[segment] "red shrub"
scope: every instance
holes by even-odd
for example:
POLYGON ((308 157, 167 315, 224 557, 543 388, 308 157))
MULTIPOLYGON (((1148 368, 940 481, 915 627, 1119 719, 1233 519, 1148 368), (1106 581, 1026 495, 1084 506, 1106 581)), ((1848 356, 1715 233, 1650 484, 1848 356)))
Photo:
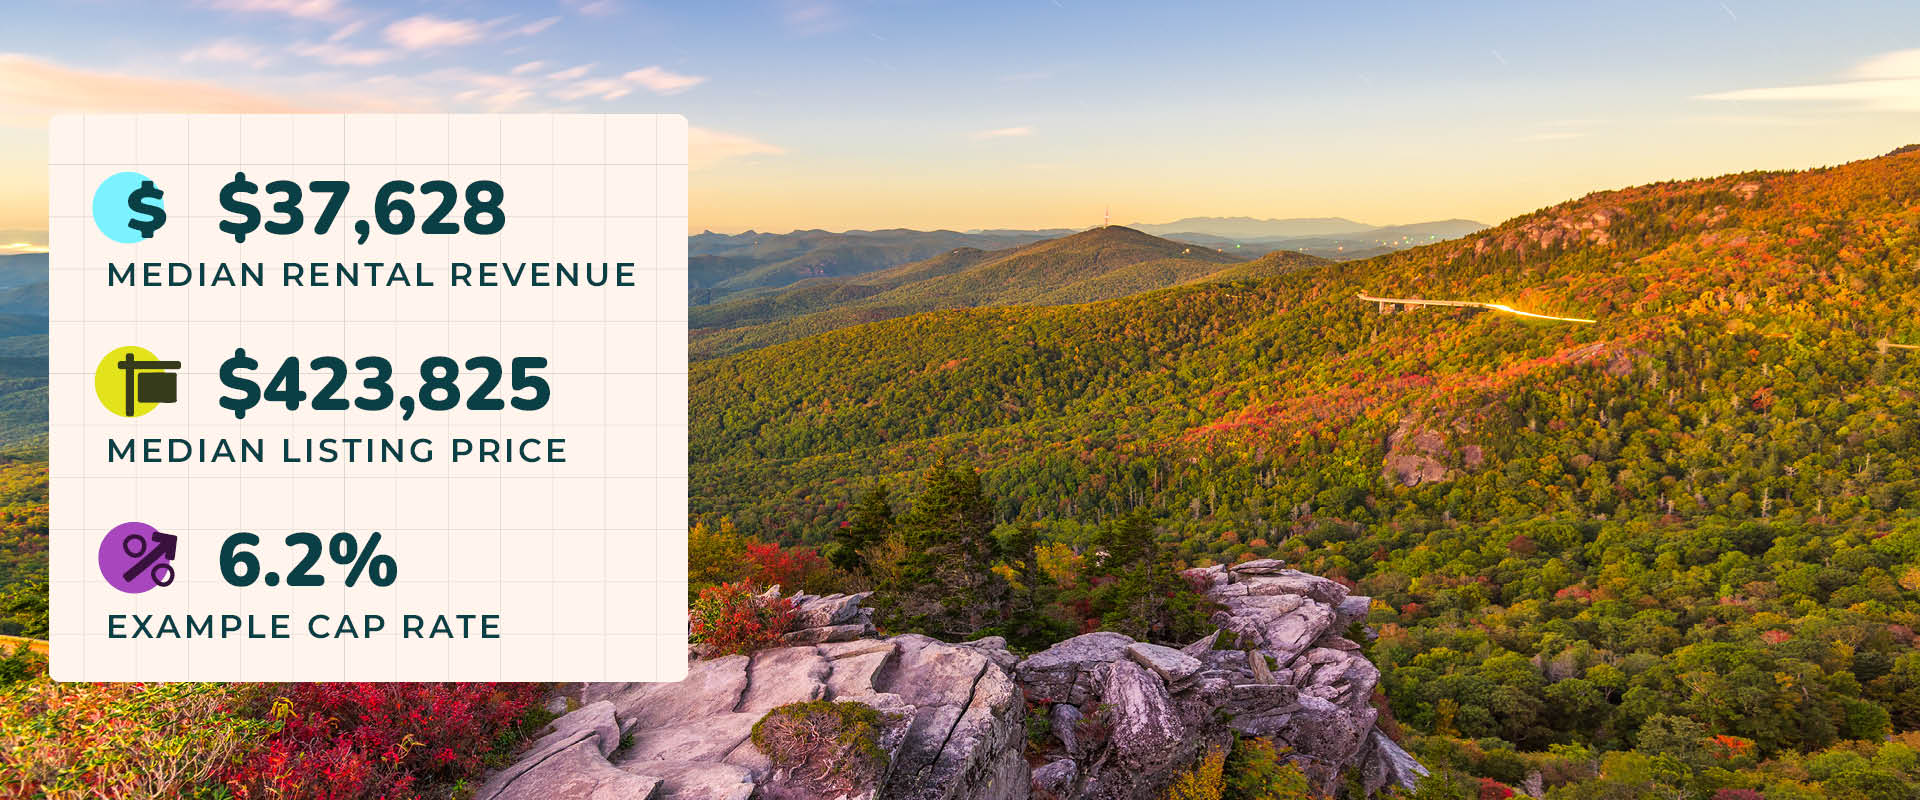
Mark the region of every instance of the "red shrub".
POLYGON ((779 544, 750 541, 745 545, 747 559, 751 567, 748 580, 760 586, 778 585, 790 592, 811 586, 809 579, 831 568, 828 562, 810 547, 783 548, 779 544))
POLYGON ((1508 786, 1498 781, 1482 777, 1480 781, 1477 794, 1478 800, 1504 800, 1515 796, 1515 792, 1508 786))
POLYGON ((1715 757, 1724 760, 1735 760, 1751 755, 1755 752, 1756 743, 1752 740, 1736 736, 1722 734, 1711 737, 1708 741, 1709 748, 1715 757))
POLYGON ((427 787, 469 778, 483 769, 483 759, 514 744, 526 713, 544 692, 545 685, 509 683, 316 683, 275 685, 263 698, 271 697, 270 706, 262 710, 281 722, 282 728, 268 738, 265 748, 237 766, 226 780, 236 797, 281 800, 397 800, 415 797, 427 787))
POLYGON ((703 645, 710 656, 750 653, 779 644, 781 635, 791 629, 795 617, 791 601, 785 597, 762 600, 749 583, 743 581, 712 586, 702 589, 689 614, 689 637, 692 642, 703 645))
POLYGON ((1765 800, 1763 795, 1757 791, 1746 789, 1722 788, 1715 792, 1712 800, 1765 800))

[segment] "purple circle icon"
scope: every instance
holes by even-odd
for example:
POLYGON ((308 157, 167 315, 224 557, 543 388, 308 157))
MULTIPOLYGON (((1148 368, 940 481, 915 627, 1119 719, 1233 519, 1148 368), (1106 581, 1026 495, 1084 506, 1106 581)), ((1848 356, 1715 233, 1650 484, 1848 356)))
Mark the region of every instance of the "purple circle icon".
POLYGON ((121 591, 135 594, 170 585, 176 577, 171 562, 177 555, 179 537, 161 532, 152 526, 141 522, 127 522, 114 527, 103 540, 98 554, 102 573, 109 583, 121 591))

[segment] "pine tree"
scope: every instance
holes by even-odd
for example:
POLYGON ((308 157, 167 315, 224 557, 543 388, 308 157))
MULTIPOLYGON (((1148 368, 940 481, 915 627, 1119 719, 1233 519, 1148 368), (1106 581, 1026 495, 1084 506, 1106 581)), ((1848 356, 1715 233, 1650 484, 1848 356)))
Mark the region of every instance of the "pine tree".
POLYGON ((828 551, 827 556, 836 566, 863 574, 872 572, 866 562, 867 552, 882 542, 893 526, 894 519, 889 485, 882 481, 872 485, 853 509, 847 525, 835 532, 833 545, 828 551))
POLYGON ((1171 554, 1158 542, 1155 523, 1143 510, 1137 510, 1108 524, 1101 538, 1102 555, 1098 570, 1109 579, 1096 591, 1094 607, 1100 615, 1103 629, 1125 633, 1138 639, 1180 643, 1204 634, 1208 628, 1206 603, 1190 588, 1175 568, 1171 554))
POLYGON ((909 555, 893 586, 882 587, 884 618, 891 628, 921 631, 946 638, 972 638, 1004 621, 1009 586, 993 569, 997 555, 996 541, 992 536, 992 508, 984 493, 978 473, 970 467, 950 466, 944 459, 926 473, 924 491, 915 499, 912 509, 896 521, 909 555))

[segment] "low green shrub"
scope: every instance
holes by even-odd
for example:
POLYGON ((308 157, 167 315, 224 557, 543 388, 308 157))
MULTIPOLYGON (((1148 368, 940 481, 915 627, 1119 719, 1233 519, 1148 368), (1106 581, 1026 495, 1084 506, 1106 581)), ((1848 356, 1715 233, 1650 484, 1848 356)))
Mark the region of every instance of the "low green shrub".
POLYGON ((753 743, 782 771, 798 795, 828 797, 858 795, 876 787, 890 761, 880 742, 881 733, 888 721, 886 715, 862 703, 819 700, 790 704, 774 709, 754 725, 751 736, 753 743))

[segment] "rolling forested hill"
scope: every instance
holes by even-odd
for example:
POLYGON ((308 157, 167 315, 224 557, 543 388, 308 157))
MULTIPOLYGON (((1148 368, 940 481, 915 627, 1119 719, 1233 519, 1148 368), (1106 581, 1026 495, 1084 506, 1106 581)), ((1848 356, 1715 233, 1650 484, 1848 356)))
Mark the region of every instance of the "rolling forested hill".
MULTIPOLYGON (((850 278, 806 280, 776 294, 748 297, 690 310, 694 357, 702 358, 747 350, 849 326, 939 309, 1026 304, 1054 304, 1090 302, 1207 279, 1242 259, 1213 249, 1151 236, 1125 227, 1113 226, 999 251, 959 248, 928 259, 850 278)), ((1322 262, 1316 257, 1287 253, 1264 264, 1277 270, 1322 262)))
POLYGON ((1025 244, 1062 235, 1068 231, 989 231, 975 232, 894 230, 833 232, 804 229, 785 234, 764 234, 751 231, 733 235, 704 232, 689 237, 690 303, 709 303, 734 294, 751 294, 772 290, 809 278, 855 275, 923 259, 960 247, 996 249, 1025 244))
POLYGON ((1374 599, 1372 656, 1382 665, 1393 712, 1415 731, 1537 752, 1556 745, 1646 749, 1675 719, 1770 754, 1920 728, 1920 521, 1920 352, 1880 345, 1920 342, 1920 152, 1801 172, 1750 173, 1595 193, 1462 239, 1355 262, 1253 274, 1080 305, 954 309, 859 325, 693 365, 691 505, 768 538, 819 543, 846 521, 858 491, 880 478, 906 488, 938 453, 980 465, 999 519, 1068 547, 1084 542, 1088 525, 1142 507, 1159 517, 1163 538, 1187 562, 1274 556, 1349 582, 1374 599), (1580 326, 1463 309, 1382 309, 1356 295, 1471 300, 1598 322, 1580 326))
POLYGON ((0 256, 0 459, 44 457, 46 443, 47 403, 48 258, 45 253, 0 256))
MULTIPOLYGON (((1621 476, 1624 441, 1672 425, 1660 452, 1772 420, 1821 429, 1828 404, 1896 409, 1911 399, 1916 359, 1874 344, 1916 340, 1915 198, 1920 197, 1920 153, 1801 173, 1749 174, 1600 193, 1529 215, 1466 239, 1338 266, 1284 270, 1276 277, 1195 285, 1073 308, 1031 307, 947 311, 852 328, 695 367, 695 466, 727 471, 767 498, 810 487, 813 480, 906 472, 893 458, 937 446, 969 452, 990 464, 1046 462, 1062 479, 1042 492, 1089 512, 1145 501, 1159 505, 1187 503, 1178 465, 1204 456, 1262 465, 1234 481, 1209 468, 1207 482, 1240 498, 1219 510, 1276 525, 1271 509, 1246 498, 1265 496, 1289 509, 1320 490, 1282 486, 1290 462, 1347 448, 1337 481, 1433 505, 1436 487, 1465 492, 1521 455, 1574 443, 1606 474, 1610 490, 1550 498, 1546 483, 1527 502, 1542 510, 1685 512, 1690 499, 1667 483, 1675 466, 1621 476), (1502 315, 1428 309, 1387 314, 1352 297, 1361 290, 1379 295, 1500 301, 1531 311, 1599 319, 1591 326, 1531 323, 1502 315), (1390 437, 1408 447, 1476 448, 1478 465, 1448 462, 1446 479, 1396 487, 1384 467, 1390 437), (1109 474, 1117 483, 1084 482, 1123 453, 1166 461, 1160 476, 1109 474)), ((1860 463, 1881 447, 1876 473, 1894 470, 1909 423, 1889 418, 1883 425, 1850 425, 1846 451, 1818 447, 1806 457, 1860 463)), ((1785 481, 1768 495, 1772 511, 1820 504, 1785 481)), ((747 510, 728 498, 732 482, 697 482, 710 510, 747 510)), ((985 286, 988 263, 939 278, 939 286, 985 286)), ((1000 295, 1016 302, 1045 296, 1045 289, 1008 286, 1000 295)), ((1681 486, 1704 485, 1707 477, 1680 469, 1681 486)), ((922 281, 910 297, 949 296, 922 281)), ((1796 438, 1767 442, 1776 461, 1796 438)), ((1578 486, 1596 470, 1582 458, 1578 486)), ((1010 498, 1008 516, 1031 515, 1010 498)))

